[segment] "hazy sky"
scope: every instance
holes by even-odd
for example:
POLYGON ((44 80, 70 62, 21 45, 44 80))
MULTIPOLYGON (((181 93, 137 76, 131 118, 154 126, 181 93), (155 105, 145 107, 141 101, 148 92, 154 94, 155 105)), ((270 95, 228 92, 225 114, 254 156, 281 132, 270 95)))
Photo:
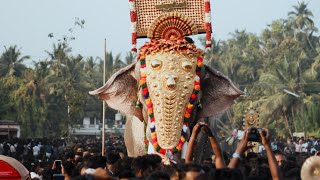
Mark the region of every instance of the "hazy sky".
MULTIPOLYGON (((104 39, 107 38, 107 49, 115 54, 122 53, 122 58, 126 52, 130 51, 131 45, 131 27, 129 13, 129 0, 43 0, 0 0, 0 53, 4 52, 4 46, 16 45, 20 48, 23 55, 31 55, 33 60, 43 59, 47 57, 45 50, 51 51, 54 40, 47 37, 49 33, 53 33, 58 37, 68 33, 68 29, 73 26, 76 16, 86 21, 84 29, 77 29, 74 33, 77 39, 71 43, 74 54, 80 54, 86 56, 103 56, 104 39)), ((297 4, 298 0, 211 0, 212 12, 213 36, 219 39, 227 39, 231 33, 238 29, 245 29, 249 32, 258 33, 268 24, 274 20, 287 17, 287 13, 292 10, 292 6, 297 4)), ((304 0, 309 4, 308 8, 313 12, 316 26, 320 29, 320 0, 304 0)), ((138 48, 144 41, 138 40, 138 48)))

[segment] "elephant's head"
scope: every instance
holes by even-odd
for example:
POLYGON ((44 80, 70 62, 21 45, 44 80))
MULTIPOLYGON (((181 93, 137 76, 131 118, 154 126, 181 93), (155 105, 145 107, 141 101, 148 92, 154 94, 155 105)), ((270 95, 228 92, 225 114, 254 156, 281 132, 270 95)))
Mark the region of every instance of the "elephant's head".
POLYGON ((202 63, 203 51, 196 48, 194 44, 188 42, 184 39, 166 39, 154 40, 144 45, 140 50, 138 62, 122 69, 113 75, 104 86, 89 93, 97 96, 106 101, 109 106, 124 113, 133 115, 144 121, 148 122, 151 134, 150 140, 155 150, 164 155, 168 151, 175 152, 180 150, 187 137, 188 123, 196 117, 197 119, 216 115, 221 113, 229 107, 233 103, 234 99, 241 95, 241 91, 237 89, 227 77, 206 66, 202 67, 202 63), (135 108, 135 103, 141 100, 143 105, 142 109, 135 108), (201 103, 202 109, 196 108, 201 103))

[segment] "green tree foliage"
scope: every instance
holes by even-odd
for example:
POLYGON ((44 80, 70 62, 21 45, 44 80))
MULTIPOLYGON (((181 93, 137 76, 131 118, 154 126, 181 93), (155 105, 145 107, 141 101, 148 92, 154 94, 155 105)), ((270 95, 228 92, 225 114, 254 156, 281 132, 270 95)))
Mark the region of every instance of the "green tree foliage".
MULTIPOLYGON (((38 62, 34 62, 33 69, 27 69, 22 61, 30 56, 21 56, 20 50, 14 46, 7 49, 2 53, 0 63, 4 70, 0 79, 1 86, 0 87, 1 92, 0 97, 0 120, 10 120, 19 122, 21 125, 22 134, 28 137, 43 137, 62 136, 67 135, 69 126, 82 123, 82 119, 86 116, 96 117, 101 120, 102 103, 95 96, 91 96, 87 93, 103 85, 103 59, 90 57, 85 58, 80 55, 71 55, 72 51, 67 41, 60 42, 53 44, 51 51, 46 51, 49 58, 38 62)), ((107 53, 106 59, 107 78, 120 69, 133 62, 135 57, 129 52, 125 58, 125 62, 121 61, 120 54, 113 57, 112 53, 107 53)), ((116 112, 108 107, 106 118, 113 119, 116 112)))
POLYGON ((0 60, 0 77, 7 76, 14 76, 21 77, 23 73, 24 70, 26 70, 26 68, 24 64, 23 65, 23 61, 30 58, 31 57, 27 56, 20 57, 21 55, 20 49, 17 49, 17 46, 11 46, 8 48, 5 47, 5 52, 1 55, 0 60))
POLYGON ((307 7, 306 3, 300 3, 292 8, 294 10, 288 13, 288 18, 273 21, 259 36, 243 31, 236 30, 232 35, 232 38, 217 45, 220 47, 206 52, 208 64, 228 75, 235 84, 243 90, 247 91, 247 95, 238 99, 237 103, 233 107, 223 118, 226 123, 235 127, 241 122, 244 111, 252 105, 259 110, 261 125, 270 128, 275 129, 277 133, 281 135, 292 136, 292 132, 305 130, 310 133, 319 133, 320 122, 319 119, 320 67, 319 62, 319 37, 312 33, 317 31, 312 19, 312 13, 307 7))

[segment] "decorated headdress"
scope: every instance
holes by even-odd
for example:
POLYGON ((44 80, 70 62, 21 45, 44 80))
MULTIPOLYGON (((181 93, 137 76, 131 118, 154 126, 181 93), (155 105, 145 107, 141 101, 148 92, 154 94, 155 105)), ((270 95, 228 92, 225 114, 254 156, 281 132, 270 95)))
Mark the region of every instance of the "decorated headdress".
POLYGON ((149 37, 151 40, 176 38, 176 40, 185 36, 198 34, 202 33, 206 33, 206 47, 211 47, 211 34, 212 30, 211 26, 210 7, 210 0, 129 0, 130 4, 130 12, 132 27, 132 51, 137 53, 137 38, 144 38, 149 37))

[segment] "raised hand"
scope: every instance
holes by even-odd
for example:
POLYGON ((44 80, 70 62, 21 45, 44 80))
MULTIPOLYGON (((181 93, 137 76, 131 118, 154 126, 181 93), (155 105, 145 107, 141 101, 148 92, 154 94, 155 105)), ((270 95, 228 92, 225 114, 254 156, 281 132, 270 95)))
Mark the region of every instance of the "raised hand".
POLYGON ((268 130, 269 129, 263 128, 261 129, 259 129, 259 133, 261 137, 262 144, 265 146, 269 146, 270 144, 270 134, 268 130))
POLYGON ((192 132, 190 139, 193 139, 191 138, 196 139, 200 131, 202 126, 203 126, 203 122, 200 122, 198 123, 193 127, 192 132))
POLYGON ((242 154, 249 148, 250 148, 248 145, 248 132, 247 129, 244 133, 244 135, 240 142, 239 143, 237 147, 236 151, 238 154, 242 154))
POLYGON ((208 135, 206 136, 213 137, 212 131, 210 129, 206 123, 201 123, 203 124, 200 124, 202 131, 206 134, 208 135))

